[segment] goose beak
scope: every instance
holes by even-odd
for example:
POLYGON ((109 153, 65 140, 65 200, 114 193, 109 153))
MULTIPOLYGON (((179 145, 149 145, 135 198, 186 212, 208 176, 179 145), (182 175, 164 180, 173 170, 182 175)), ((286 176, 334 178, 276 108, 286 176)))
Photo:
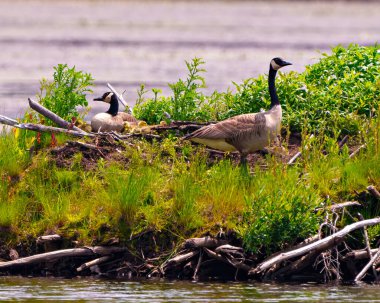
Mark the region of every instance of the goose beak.
POLYGON ((292 65, 292 63, 285 61, 282 63, 282 66, 292 65))
POLYGON ((97 97, 99 98, 94 98, 93 101, 103 101, 103 98, 101 97, 97 97))

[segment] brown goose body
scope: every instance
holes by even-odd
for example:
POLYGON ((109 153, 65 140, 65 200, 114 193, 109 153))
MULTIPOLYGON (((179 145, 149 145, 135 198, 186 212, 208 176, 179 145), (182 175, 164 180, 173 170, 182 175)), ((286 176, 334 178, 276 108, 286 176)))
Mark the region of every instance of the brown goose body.
POLYGON ((108 113, 100 113, 94 116, 91 121, 91 128, 94 133, 99 131, 104 132, 114 131, 121 132, 124 130, 126 122, 133 125, 138 123, 138 120, 130 114, 123 112, 119 112, 114 116, 108 113))
POLYGON ((99 132, 99 131, 103 132, 116 131, 120 132, 124 130, 126 122, 127 123, 134 125, 139 122, 135 117, 130 114, 123 112, 118 112, 118 101, 116 96, 110 92, 106 92, 102 97, 93 99, 96 101, 102 101, 110 104, 110 107, 108 111, 104 113, 100 113, 94 116, 91 121, 91 127, 93 132, 99 132))
POLYGON ((268 80, 269 84, 269 90, 271 98, 271 106, 269 110, 265 112, 238 115, 218 123, 205 126, 184 137, 184 139, 189 139, 194 142, 204 144, 214 149, 225 151, 239 151, 241 158, 241 162, 244 163, 248 154, 265 148, 279 135, 281 126, 282 114, 282 110, 277 95, 274 82, 277 70, 282 67, 291 64, 279 58, 275 58, 271 61, 268 80))
POLYGON ((224 151, 238 151, 243 154, 248 154, 262 149, 267 146, 276 138, 280 131, 282 111, 281 106, 277 106, 266 112, 239 115, 215 124, 205 126, 185 137, 195 142, 204 144, 212 148, 224 151))

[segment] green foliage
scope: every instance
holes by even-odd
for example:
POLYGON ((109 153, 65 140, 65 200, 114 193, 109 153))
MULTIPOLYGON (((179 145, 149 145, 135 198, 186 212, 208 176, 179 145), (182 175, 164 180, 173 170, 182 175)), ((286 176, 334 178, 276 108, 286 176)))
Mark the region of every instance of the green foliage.
POLYGON ((309 188, 308 182, 298 180, 298 171, 293 169, 282 171, 283 167, 278 167, 273 171, 261 173, 257 180, 256 189, 247 199, 249 209, 245 214, 244 224, 247 224, 244 234, 244 242, 246 247, 254 252, 256 252, 262 248, 266 248, 266 253, 271 253, 285 247, 283 245, 292 245, 298 240, 303 239, 313 234, 317 230, 318 216, 312 210, 322 202, 318 192, 309 188), (281 178, 277 177, 281 174, 281 178))
MULTIPOLYGON (((277 91, 283 107, 283 125, 293 131, 300 132, 305 128, 312 132, 322 132, 332 134, 338 131, 343 134, 358 134, 363 117, 374 117, 380 105, 378 96, 380 95, 380 74, 379 45, 367 47, 355 45, 351 45, 346 48, 339 46, 332 49, 332 54, 322 54, 322 58, 315 64, 306 67, 305 71, 299 74, 294 72, 284 74, 280 72, 276 81, 277 91)), ((225 119, 235 115, 260 111, 269 107, 270 99, 266 75, 248 79, 239 84, 233 83, 237 92, 214 93, 210 96, 205 96, 199 89, 205 87, 205 79, 199 74, 205 70, 199 67, 205 63, 200 59, 196 58, 190 63, 186 62, 189 74, 186 80, 180 80, 176 83, 169 85, 173 92, 173 97, 161 97, 146 100, 138 104, 135 112, 138 117, 153 124, 165 119, 164 112, 169 113, 174 120, 191 120, 204 121, 225 119)))
POLYGON ((53 82, 43 78, 40 82, 39 102, 44 106, 52 111, 64 119, 70 122, 73 117, 77 118, 81 117, 77 109, 78 106, 87 107, 88 103, 86 99, 86 93, 92 93, 91 86, 93 86, 93 79, 91 74, 76 70, 75 67, 70 68, 65 64, 58 64, 54 69, 53 78, 53 82))
POLYGON ((149 124, 157 124, 164 120, 167 120, 166 113, 170 115, 171 119, 184 121, 189 120, 206 120, 210 119, 210 114, 202 107, 206 106, 206 96, 199 90, 206 87, 205 79, 201 74, 207 71, 201 67, 205 62, 199 58, 195 58, 190 62, 185 61, 188 71, 188 76, 186 80, 179 79, 176 83, 168 84, 173 93, 172 97, 157 96, 160 91, 153 89, 154 97, 153 99, 144 100, 142 96, 146 93, 143 85, 138 92, 138 99, 133 113, 140 119, 144 120, 149 124))

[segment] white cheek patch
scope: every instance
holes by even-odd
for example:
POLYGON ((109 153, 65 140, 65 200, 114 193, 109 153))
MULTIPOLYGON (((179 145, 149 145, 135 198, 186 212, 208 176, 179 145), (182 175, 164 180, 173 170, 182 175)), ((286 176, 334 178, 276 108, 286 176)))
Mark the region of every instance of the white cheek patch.
POLYGON ((109 93, 111 94, 108 94, 104 101, 104 102, 109 103, 111 102, 111 98, 113 94, 114 93, 109 93))
POLYGON ((273 59, 271 62, 272 69, 273 68, 275 70, 277 70, 281 68, 281 66, 277 64, 273 59))

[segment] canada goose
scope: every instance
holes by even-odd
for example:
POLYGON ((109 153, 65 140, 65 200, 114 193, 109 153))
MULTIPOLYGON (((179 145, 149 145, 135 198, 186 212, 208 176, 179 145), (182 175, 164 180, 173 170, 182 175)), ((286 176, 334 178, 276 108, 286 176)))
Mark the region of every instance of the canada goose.
POLYGON ((104 132, 111 131, 116 131, 120 132, 124 130, 126 124, 130 125, 134 125, 139 122, 136 118, 129 114, 124 112, 118 112, 118 106, 119 108, 118 100, 115 94, 111 92, 105 92, 102 97, 96 98, 95 97, 94 101, 102 101, 110 104, 108 111, 104 113, 100 113, 94 116, 91 121, 91 127, 93 132, 104 131, 104 132))
POLYGON ((272 140, 276 138, 280 131, 282 116, 282 111, 276 91, 275 84, 275 77, 277 72, 280 68, 291 64, 278 57, 272 59, 270 63, 268 81, 269 90, 271 101, 270 109, 265 112, 254 113, 238 115, 217 123, 205 126, 184 137, 184 139, 189 139, 195 142, 204 144, 212 148, 224 151, 239 151, 242 165, 246 163, 246 157, 248 154, 262 149, 269 145, 272 140))

